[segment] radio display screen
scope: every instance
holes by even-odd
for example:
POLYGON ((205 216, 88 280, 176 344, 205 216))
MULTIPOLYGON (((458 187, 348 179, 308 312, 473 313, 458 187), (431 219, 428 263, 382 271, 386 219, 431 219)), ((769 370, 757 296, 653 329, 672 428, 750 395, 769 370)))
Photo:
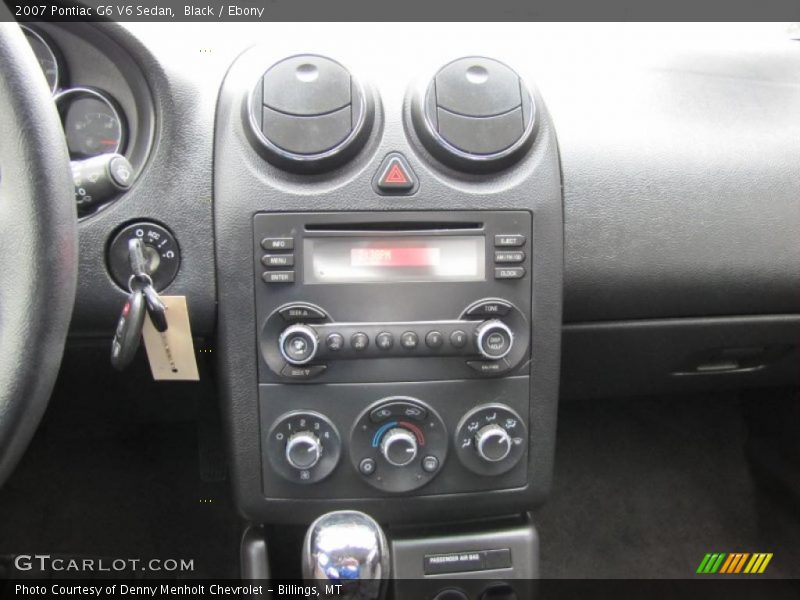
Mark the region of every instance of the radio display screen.
POLYGON ((306 284, 331 283, 393 282, 485 281, 485 236, 427 236, 377 237, 308 237, 304 239, 304 280, 306 284))

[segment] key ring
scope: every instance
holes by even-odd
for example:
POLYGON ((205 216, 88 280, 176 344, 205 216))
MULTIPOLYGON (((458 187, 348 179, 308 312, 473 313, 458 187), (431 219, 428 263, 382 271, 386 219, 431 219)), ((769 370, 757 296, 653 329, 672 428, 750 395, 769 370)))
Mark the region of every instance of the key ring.
POLYGON ((128 288, 130 293, 134 293, 133 281, 140 281, 143 285, 135 291, 140 291, 144 288, 153 286, 153 282, 151 276, 145 273, 138 275, 135 274, 131 275, 128 281, 128 288))

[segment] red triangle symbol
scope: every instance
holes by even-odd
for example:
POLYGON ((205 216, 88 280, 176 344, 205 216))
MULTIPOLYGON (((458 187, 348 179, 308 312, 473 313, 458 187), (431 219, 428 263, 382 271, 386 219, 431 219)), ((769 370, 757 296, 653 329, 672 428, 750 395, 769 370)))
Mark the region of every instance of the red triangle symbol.
POLYGON ((397 184, 405 184, 409 183, 407 175, 400 165, 399 161, 395 161, 391 166, 384 179, 384 183, 397 184))

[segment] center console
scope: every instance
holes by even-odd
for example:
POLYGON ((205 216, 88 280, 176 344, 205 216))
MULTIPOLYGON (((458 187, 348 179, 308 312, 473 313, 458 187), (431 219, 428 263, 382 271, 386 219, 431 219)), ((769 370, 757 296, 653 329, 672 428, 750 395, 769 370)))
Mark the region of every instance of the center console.
POLYGON ((306 524, 329 511, 363 511, 385 527, 401 571, 445 578, 456 569, 534 577, 536 555, 536 530, 521 516, 546 498, 551 481, 559 369, 563 231, 557 146, 545 103, 527 78, 494 59, 472 57, 449 62, 433 50, 386 73, 379 51, 374 57, 345 46, 335 60, 315 54, 278 55, 268 47, 251 49, 236 60, 223 84, 217 109, 214 208, 219 305, 218 361, 232 463, 232 478, 240 511, 253 522, 306 524), (456 531, 479 518, 481 533, 456 531))
POLYGON ((254 276, 259 358, 259 397, 264 491, 272 496, 290 498, 374 498, 417 491, 422 495, 518 488, 527 485, 528 422, 530 395, 531 285, 530 243, 533 216, 528 211, 453 211, 449 212, 257 213, 253 218, 254 276))

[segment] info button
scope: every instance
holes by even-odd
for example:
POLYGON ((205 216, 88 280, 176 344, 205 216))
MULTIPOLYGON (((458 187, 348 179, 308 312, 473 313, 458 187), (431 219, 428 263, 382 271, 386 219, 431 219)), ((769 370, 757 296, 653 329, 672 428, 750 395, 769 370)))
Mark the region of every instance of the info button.
POLYGON ((274 250, 294 250, 294 239, 290 237, 282 238, 273 238, 269 237, 262 239, 261 244, 262 248, 267 251, 274 250))

